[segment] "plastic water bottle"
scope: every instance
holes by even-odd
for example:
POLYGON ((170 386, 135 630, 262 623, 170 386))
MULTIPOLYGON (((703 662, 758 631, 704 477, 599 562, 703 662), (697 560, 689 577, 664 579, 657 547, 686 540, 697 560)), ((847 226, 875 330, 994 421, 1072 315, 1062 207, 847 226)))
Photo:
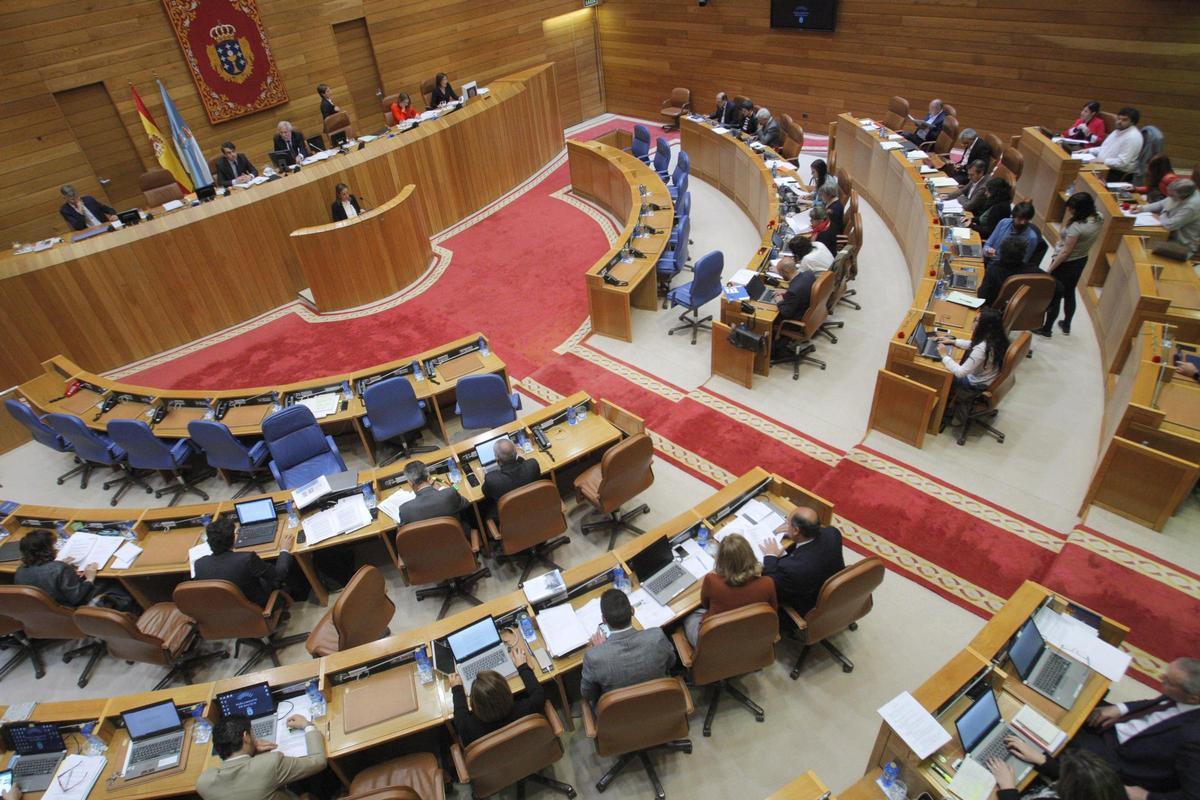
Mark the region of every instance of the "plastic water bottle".
POLYGON ((568 425, 573 426, 577 424, 577 419, 576 408, 572 406, 567 409, 567 421, 568 425))
POLYGON ((478 340, 478 344, 479 352, 482 357, 486 357, 490 355, 490 348, 485 338, 481 336, 478 340))
POLYGON ((619 566, 613 569, 613 578, 614 588, 628 595, 631 591, 631 585, 628 576, 623 568, 619 566))
POLYGON ((207 527, 212 521, 212 514, 202 514, 199 519, 201 527, 207 527))
POLYGON ((326 716, 327 708, 325 699, 318 687, 317 682, 314 678, 308 685, 306 689, 306 695, 310 705, 310 713, 313 718, 318 718, 326 716))
POLYGON ((532 445, 529 439, 528 435, 524 429, 522 429, 517 433, 518 445, 523 452, 527 453, 532 451, 532 445))
POLYGON ((423 369, 419 360, 414 360, 412 363, 412 370, 415 381, 420 382, 424 381, 425 377, 423 369))
POLYGON ((907 786, 899 777, 899 768, 896 762, 892 761, 887 763, 883 768, 882 774, 878 781, 879 786, 891 800, 907 800, 907 786))
POLYGON ((192 731, 193 742, 197 744, 202 744, 210 741, 212 734, 212 724, 203 716, 204 704, 200 703, 193 708, 191 715, 194 721, 192 731))
POLYGON ((433 682, 434 678, 432 668, 428 654, 424 645, 421 645, 416 653, 416 658, 418 678, 421 683, 426 685, 433 682))
POLYGON ((349 381, 345 379, 342 383, 341 389, 343 397, 346 401, 352 400, 351 386, 349 381))
POLYGON ((288 500, 286 504, 287 510, 287 529, 293 529, 299 526, 300 524, 299 516, 293 500, 288 500))
POLYGON ((84 744, 82 750, 82 754, 86 756, 95 756, 102 755, 106 752, 108 748, 104 741, 94 733, 96 723, 90 722, 82 726, 80 733, 84 739, 84 744))
POLYGON ((376 496, 370 483, 366 483, 362 485, 362 492, 366 505, 368 509, 374 509, 376 506, 376 496))
POLYGON ((69 535, 64 522, 60 520, 55 523, 55 529, 59 548, 64 547, 69 537, 69 535))
POLYGON ((518 617, 518 621, 521 632, 526 641, 532 643, 537 639, 536 634, 532 620, 526 612, 521 612, 518 617))
POLYGON ((455 459, 450 458, 448 476, 451 484, 457 486, 461 480, 461 473, 455 459))
POLYGON ((702 524, 698 527, 697 536, 697 543, 700 548, 707 553, 709 548, 710 534, 706 525, 702 524))
POLYGON ((120 524, 120 536, 126 541, 136 541, 136 535, 131 524, 128 521, 120 524))

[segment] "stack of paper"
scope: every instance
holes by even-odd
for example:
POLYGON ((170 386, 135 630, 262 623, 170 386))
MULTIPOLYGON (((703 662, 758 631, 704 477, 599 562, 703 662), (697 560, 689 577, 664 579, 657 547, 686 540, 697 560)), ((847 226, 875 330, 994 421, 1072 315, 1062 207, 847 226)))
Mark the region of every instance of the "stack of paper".
POLYGON ((560 594, 565 598, 566 586, 563 580, 561 570, 555 569, 540 576, 527 580, 522 587, 528 601, 532 604, 538 603, 560 594))
POLYGON ((739 269, 727 282, 737 285, 745 286, 746 284, 758 274, 755 270, 745 269, 739 269))
POLYGON ((372 519, 362 494, 355 494, 348 497, 343 498, 330 508, 309 516, 302 520, 302 526, 306 536, 307 544, 313 545, 330 538, 365 527, 371 523, 372 519))
POLYGON ((948 176, 932 177, 929 180, 932 185, 937 188, 957 188, 958 184, 956 180, 948 176))
POLYGON ((971 229, 962 227, 954 227, 951 229, 954 237, 957 241, 966 241, 970 239, 972 234, 971 229))
POLYGON ((143 548, 130 541, 126 541, 115 553, 111 567, 113 569, 128 569, 143 551, 143 548))
POLYGON ((1075 152, 1070 155, 1072 159, 1085 162, 1089 162, 1095 159, 1095 154, 1084 152, 1075 152))
POLYGON ((587 645, 590 635, 578 618, 575 611, 568 602, 545 609, 536 615, 537 626, 548 651, 553 657, 560 657, 587 645))
POLYGON ((785 533, 776 532, 785 522, 782 516, 760 501, 751 499, 739 509, 737 516, 718 531, 715 538, 719 541, 734 533, 742 535, 749 543, 760 563, 764 556, 760 546, 763 541, 769 538, 781 543, 785 533))
POLYGON ((1106 182, 1106 188, 1113 191, 1129 191, 1133 189, 1133 184, 1128 182, 1106 182))
POLYGON ((671 621, 674 615, 670 608, 662 605, 645 590, 640 588, 629 595, 629 599, 634 611, 635 616, 644 630, 653 627, 660 627, 671 621))
POLYGON ((431 109, 421 113, 418 119, 421 123, 430 120, 437 119, 439 115, 439 111, 435 109, 431 109))
POLYGON ((603 621, 600 598, 596 597, 576 610, 575 613, 577 619, 589 637, 598 631, 603 621))
POLYGON ((778 175, 773 179, 775 186, 780 187, 786 185, 798 185, 798 179, 793 175, 778 175))
POLYGON ((289 699, 287 703, 281 704, 276 719, 276 737, 277 751, 286 756, 297 757, 303 757, 308 755, 306 737, 303 729, 297 730, 290 730, 287 726, 286 719, 295 713, 308 719, 313 720, 311 702, 306 695, 302 694, 289 699))
POLYGON ((1096 630, 1073 618, 1044 607, 1035 614, 1035 623, 1044 640, 1112 681, 1119 680, 1125 673, 1131 661, 1131 656, 1100 639, 1096 630))
POLYGON ((912 161, 928 159, 930 157, 928 152, 918 149, 910 151, 906 154, 907 158, 912 161))
POLYGON ((1066 732, 1060 729, 1029 705, 1024 705, 1018 713, 1012 718, 1011 723, 1029 738, 1045 750, 1053 752, 1066 740, 1066 732))
POLYGON ((401 522, 399 511, 400 506, 409 501, 415 498, 415 494, 407 489, 399 489, 390 495, 377 506, 397 523, 401 522))
POLYGON ((920 759, 925 759, 950 741, 950 735, 930 712, 922 706, 906 690, 876 711, 914 753, 920 759))
POLYGON ((932 166, 922 163, 919 169, 919 173, 922 175, 936 174, 939 171, 932 166))
POLYGON ((713 129, 714 133, 721 134, 726 134, 730 132, 728 128, 721 126, 715 126, 713 129))
POLYGON ((41 797, 45 800, 85 800, 108 763, 106 756, 86 756, 75 754, 69 754, 60 763, 48 787, 41 797))
POLYGON ((56 556, 57 560, 82 568, 94 564, 103 569, 110 557, 124 544, 124 539, 117 536, 105 536, 84 532, 77 532, 69 537, 56 556))
POLYGON ((797 235, 810 233, 812 229, 811 216, 811 208, 806 210, 787 216, 786 221, 790 229, 797 235))
POLYGON ((941 209, 943 213, 963 213, 964 210, 960 200, 956 199, 943 201, 941 209))
POLYGON ((302 405, 308 408, 317 420, 337 412, 341 398, 341 392, 337 392, 328 392, 296 401, 298 405, 302 405))
POLYGON ((325 475, 321 476, 293 490, 292 496, 298 509, 305 508, 331 491, 331 487, 325 475))
POLYGON ((950 791, 963 800, 988 800, 996 783, 995 779, 989 770, 972 758, 964 758, 958 768, 949 786, 950 791))
POLYGON ((902 145, 898 142, 894 141, 885 141, 880 144, 882 149, 890 151, 895 150, 902 149, 902 145))
POLYGON ((946 300, 953 303, 966 306, 970 308, 977 308, 983 305, 985 301, 984 299, 969 295, 956 291, 952 291, 947 295, 946 300))
POLYGON ((715 562, 714 558, 702 549, 695 539, 690 539, 681 544, 688 555, 680 564, 699 580, 714 568, 715 562))
POLYGON ((1133 215, 1135 220, 1133 226, 1138 227, 1157 226, 1161 224, 1158 216, 1153 213, 1145 212, 1138 212, 1133 215))

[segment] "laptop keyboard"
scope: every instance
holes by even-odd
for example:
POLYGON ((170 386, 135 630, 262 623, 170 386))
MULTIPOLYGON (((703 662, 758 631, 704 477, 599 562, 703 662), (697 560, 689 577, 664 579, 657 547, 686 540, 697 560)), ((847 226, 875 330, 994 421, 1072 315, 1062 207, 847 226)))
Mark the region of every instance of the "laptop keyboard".
POLYGON ((1033 682, 1034 687, 1051 694, 1058 688, 1070 667, 1070 661, 1056 654, 1052 654, 1033 682))
POLYGON ((495 669, 502 665, 506 659, 506 652, 502 650, 497 650, 480 657, 478 660, 472 662, 465 670, 459 670, 466 673, 463 677, 469 677, 473 680, 478 673, 484 670, 495 669))
POLYGON ((135 745, 130 758, 130 763, 138 763, 158 759, 170 755, 175 755, 179 749, 179 740, 175 738, 135 745))
POLYGON ((677 564, 673 564, 647 581, 646 586, 651 592, 656 593, 662 592, 681 576, 683 569, 677 564))
POLYGON ((33 777, 52 773, 59 762, 57 757, 53 759, 47 758, 32 759, 24 758, 19 759, 16 764, 11 767, 15 778, 33 777))
POLYGON ((1007 737, 1016 733, 1012 728, 1006 727, 1003 734, 995 738, 991 744, 985 749, 975 752, 972 757, 978 762, 985 765, 992 758, 996 758, 1000 760, 1004 760, 1008 758, 1010 754, 1004 742, 1007 737))

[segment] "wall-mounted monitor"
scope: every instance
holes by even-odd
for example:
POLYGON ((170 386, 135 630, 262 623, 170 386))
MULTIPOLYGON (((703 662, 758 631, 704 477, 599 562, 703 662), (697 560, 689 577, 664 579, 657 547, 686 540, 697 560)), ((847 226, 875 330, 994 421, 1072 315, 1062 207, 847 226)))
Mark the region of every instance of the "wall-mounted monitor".
POLYGON ((771 0, 771 28, 779 28, 818 31, 835 31, 838 0, 771 0))

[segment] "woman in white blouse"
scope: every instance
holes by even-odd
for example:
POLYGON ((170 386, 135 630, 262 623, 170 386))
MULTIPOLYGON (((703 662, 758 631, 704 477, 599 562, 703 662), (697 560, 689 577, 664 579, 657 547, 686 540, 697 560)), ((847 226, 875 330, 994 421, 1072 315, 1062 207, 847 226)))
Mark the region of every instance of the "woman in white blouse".
POLYGON ((333 221, 341 221, 358 216, 362 212, 357 198, 350 191, 349 185, 342 183, 338 183, 335 188, 335 200, 330 208, 333 221))
POLYGON ((945 337, 939 339, 938 352, 943 364, 954 376, 954 389, 984 390, 999 376, 1010 340, 1003 328, 1003 314, 998 308, 984 307, 977 316, 970 340, 945 337), (949 346, 969 351, 966 357, 960 364, 953 356, 949 346))

